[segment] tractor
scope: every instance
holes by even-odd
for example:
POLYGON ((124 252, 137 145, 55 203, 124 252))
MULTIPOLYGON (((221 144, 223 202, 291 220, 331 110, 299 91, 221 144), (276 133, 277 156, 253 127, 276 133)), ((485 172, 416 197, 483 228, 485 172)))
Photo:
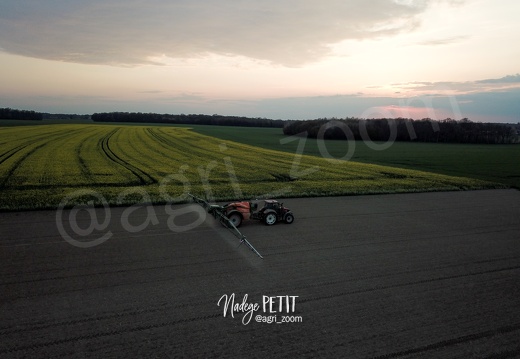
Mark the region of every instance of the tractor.
POLYGON ((263 206, 259 211, 258 208, 258 203, 246 201, 229 203, 221 207, 222 212, 232 222, 235 227, 239 227, 244 220, 258 220, 263 222, 267 225, 272 225, 278 222, 282 221, 288 224, 292 223, 294 220, 294 216, 290 209, 283 206, 283 203, 279 203, 277 200, 269 199, 264 201, 263 206))
POLYGON ((189 194, 193 201, 201 205, 211 214, 216 218, 217 216, 223 216, 236 227, 239 227, 243 221, 252 220, 258 220, 263 222, 267 225, 271 225, 282 221, 289 224, 294 221, 294 215, 290 209, 284 207, 283 203, 278 202, 277 200, 269 199, 263 201, 263 207, 258 211, 258 202, 244 201, 232 202, 224 205, 210 204, 205 200, 189 194))

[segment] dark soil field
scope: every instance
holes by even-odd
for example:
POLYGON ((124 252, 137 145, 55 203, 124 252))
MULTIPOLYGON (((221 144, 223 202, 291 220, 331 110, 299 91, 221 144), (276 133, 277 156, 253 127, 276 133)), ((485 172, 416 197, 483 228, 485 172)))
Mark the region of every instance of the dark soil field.
POLYGON ((191 205, 139 208, 111 208, 109 219, 103 207, 95 210, 99 224, 94 228, 88 210, 14 212, 0 214, 0 358, 234 357, 283 358, 307 357, 378 358, 520 358, 520 191, 512 190, 482 191, 296 199, 284 200, 297 216, 293 225, 279 224, 270 227, 254 222, 245 223, 240 229, 265 258, 259 258, 233 236, 210 217, 190 231, 187 226, 200 218, 191 205), (224 315, 222 296, 234 294, 237 306, 245 300, 249 305, 260 304, 249 322, 242 312, 224 315), (276 316, 277 323, 255 322, 257 316, 276 316), (274 297, 272 310, 262 307, 264 296, 274 297), (104 234, 109 238, 99 245, 88 247, 104 234), (286 300, 294 297, 294 307, 287 312, 286 300), (295 323, 280 323, 285 318, 295 323))

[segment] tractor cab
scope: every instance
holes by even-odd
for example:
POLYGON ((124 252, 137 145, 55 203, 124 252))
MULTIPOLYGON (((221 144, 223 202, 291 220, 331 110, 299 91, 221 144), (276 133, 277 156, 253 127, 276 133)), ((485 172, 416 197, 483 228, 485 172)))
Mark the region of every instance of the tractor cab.
POLYGON ((264 208, 263 206, 262 210, 272 209, 276 211, 278 211, 280 208, 280 204, 278 201, 274 200, 265 200, 264 203, 264 208))
POLYGON ((294 221, 294 217, 291 211, 283 206, 283 203, 281 203, 276 200, 265 200, 263 208, 259 212, 259 219, 268 225, 272 225, 279 221, 284 221, 287 223, 291 223, 294 221))

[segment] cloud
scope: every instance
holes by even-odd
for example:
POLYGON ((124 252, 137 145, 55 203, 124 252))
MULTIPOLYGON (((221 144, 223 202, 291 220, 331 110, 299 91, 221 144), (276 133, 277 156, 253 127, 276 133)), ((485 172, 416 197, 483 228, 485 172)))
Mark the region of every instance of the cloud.
POLYGON ((398 91, 411 92, 418 94, 422 93, 435 94, 458 94, 462 95, 471 93, 490 92, 498 92, 509 89, 520 88, 520 74, 510 75, 495 79, 488 79, 472 81, 458 82, 445 81, 435 82, 419 82, 397 83, 391 84, 392 87, 398 91))
POLYGON ((447 45, 457 43, 466 39, 470 37, 468 36, 454 36, 452 37, 451 37, 435 39, 428 40, 417 43, 417 45, 430 46, 436 46, 447 45))
POLYGON ((229 0, 213 1, 191 0, 49 0, 44 1, 18 0, 0 3, 0 46, 6 52, 31 57, 70 62, 120 65, 159 64, 153 60, 164 56, 172 58, 188 58, 204 56, 211 53, 221 55, 244 56, 289 66, 299 66, 306 63, 316 61, 330 53, 330 45, 346 40, 374 38, 412 30, 418 25, 418 18, 434 0, 327 0, 318 2, 314 0, 247 0, 237 1, 229 0))
POLYGON ((482 83, 497 84, 520 83, 520 74, 515 74, 517 75, 510 75, 497 79, 488 79, 477 81, 478 83, 482 83))

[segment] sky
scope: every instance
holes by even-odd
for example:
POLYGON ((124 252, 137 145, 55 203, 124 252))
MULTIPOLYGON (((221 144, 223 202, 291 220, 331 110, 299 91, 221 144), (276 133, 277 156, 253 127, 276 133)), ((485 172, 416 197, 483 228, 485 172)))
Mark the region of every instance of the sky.
POLYGON ((516 0, 220 0, 15 0, 0 0, 0 106, 45 112, 86 114, 111 111, 230 115, 284 119, 344 118, 349 117, 373 118, 390 117, 456 119, 468 118, 473 121, 518 123, 520 119, 520 2, 516 0))

